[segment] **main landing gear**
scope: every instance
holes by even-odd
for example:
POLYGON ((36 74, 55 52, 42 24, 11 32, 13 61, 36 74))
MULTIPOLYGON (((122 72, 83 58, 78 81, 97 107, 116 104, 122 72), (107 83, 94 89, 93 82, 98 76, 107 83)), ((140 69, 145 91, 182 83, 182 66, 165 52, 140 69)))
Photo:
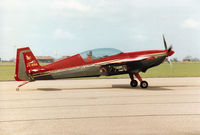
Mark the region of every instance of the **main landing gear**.
POLYGON ((134 79, 134 74, 136 77, 140 82, 140 87, 143 88, 147 88, 148 87, 148 83, 145 81, 143 81, 139 74, 140 73, 134 73, 136 74, 131 73, 129 74, 131 81, 130 83, 131 87, 137 87, 138 83, 137 80, 134 79))

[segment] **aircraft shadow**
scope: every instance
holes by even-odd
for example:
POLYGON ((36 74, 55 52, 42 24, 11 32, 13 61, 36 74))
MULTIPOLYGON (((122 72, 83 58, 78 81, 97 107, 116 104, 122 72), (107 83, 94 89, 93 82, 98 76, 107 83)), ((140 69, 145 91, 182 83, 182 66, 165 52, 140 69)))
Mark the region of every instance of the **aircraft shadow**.
POLYGON ((87 87, 79 88, 81 87, 75 88, 37 88, 37 90, 46 91, 54 91, 69 90, 82 90, 97 89, 104 89, 108 90, 111 89, 109 90, 118 89, 122 89, 137 90, 141 90, 152 91, 167 90, 172 90, 174 89, 167 88, 164 86, 149 86, 148 88, 144 89, 140 88, 139 86, 134 88, 130 87, 130 85, 126 84, 115 84, 110 87, 87 87))
POLYGON ((138 86, 134 88, 130 87, 130 85, 126 84, 116 84, 111 86, 113 87, 111 88, 117 88, 130 89, 134 89, 143 90, 152 91, 156 90, 154 91, 165 90, 174 90, 172 89, 167 88, 165 87, 164 89, 164 86, 149 86, 148 88, 144 89, 143 89, 138 86))
POLYGON ((37 90, 46 91, 55 91, 68 90, 82 90, 95 89, 110 89, 108 88, 112 89, 112 87, 87 87, 89 88, 86 87, 82 88, 79 87, 75 88, 37 88, 37 90))
POLYGON ((64 89, 56 88, 37 88, 37 90, 48 91, 60 91, 64 89))

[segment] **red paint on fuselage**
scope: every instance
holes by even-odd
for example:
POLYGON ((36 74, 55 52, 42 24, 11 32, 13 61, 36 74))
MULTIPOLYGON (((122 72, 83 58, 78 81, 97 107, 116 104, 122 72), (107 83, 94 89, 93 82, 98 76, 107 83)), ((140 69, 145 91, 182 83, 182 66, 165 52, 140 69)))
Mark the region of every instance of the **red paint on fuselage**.
POLYGON ((60 60, 50 64, 44 66, 44 68, 50 71, 52 70, 56 70, 61 69, 74 67, 79 66, 85 65, 86 64, 85 62, 80 55, 81 54, 78 54, 74 55, 70 57, 60 60))
MULTIPOLYGON (((49 71, 62 69, 75 67, 87 65, 93 64, 101 62, 109 61, 114 60, 126 59, 131 58, 136 58, 136 57, 148 55, 167 52, 167 50, 148 50, 146 51, 141 51, 133 52, 121 53, 117 55, 111 56, 104 58, 94 60, 90 61, 86 61, 78 54, 72 56, 55 62, 44 66, 42 67, 46 70, 49 71)), ((170 52, 170 56, 171 55, 175 52, 171 50, 170 52)))

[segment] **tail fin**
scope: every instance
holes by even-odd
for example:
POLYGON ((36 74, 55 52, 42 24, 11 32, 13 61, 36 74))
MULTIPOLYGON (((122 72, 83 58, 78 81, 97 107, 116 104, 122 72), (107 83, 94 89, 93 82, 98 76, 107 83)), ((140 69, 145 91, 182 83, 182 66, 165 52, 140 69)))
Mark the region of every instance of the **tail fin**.
POLYGON ((41 67, 38 62, 37 60, 31 51, 29 47, 24 47, 26 48, 21 48, 17 49, 16 65, 15 74, 15 80, 18 81, 30 81, 32 80, 30 75, 31 71, 37 70, 41 68, 41 67))

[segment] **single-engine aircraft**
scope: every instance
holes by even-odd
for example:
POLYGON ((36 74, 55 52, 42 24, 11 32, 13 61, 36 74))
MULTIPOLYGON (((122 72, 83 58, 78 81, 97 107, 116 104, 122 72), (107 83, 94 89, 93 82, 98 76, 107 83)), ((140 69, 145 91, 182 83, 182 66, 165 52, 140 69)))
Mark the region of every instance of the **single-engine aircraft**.
POLYGON ((150 50, 124 53, 119 50, 111 48, 102 48, 90 50, 63 59, 43 66, 40 65, 35 57, 29 47, 21 48, 17 49, 16 65, 15 76, 15 81, 25 81, 24 83, 18 86, 16 90, 19 90, 20 87, 30 82, 38 80, 44 80, 61 79, 70 78, 91 77, 97 77, 103 75, 107 76, 123 74, 129 74, 131 80, 130 85, 135 88, 139 83, 134 79, 134 75, 140 82, 140 88, 147 88, 149 84, 140 77, 139 72, 144 72, 148 69, 152 67, 156 66, 162 63, 166 59, 170 56, 174 54, 171 46, 168 48, 163 34, 164 47, 166 48, 163 50, 150 50))

